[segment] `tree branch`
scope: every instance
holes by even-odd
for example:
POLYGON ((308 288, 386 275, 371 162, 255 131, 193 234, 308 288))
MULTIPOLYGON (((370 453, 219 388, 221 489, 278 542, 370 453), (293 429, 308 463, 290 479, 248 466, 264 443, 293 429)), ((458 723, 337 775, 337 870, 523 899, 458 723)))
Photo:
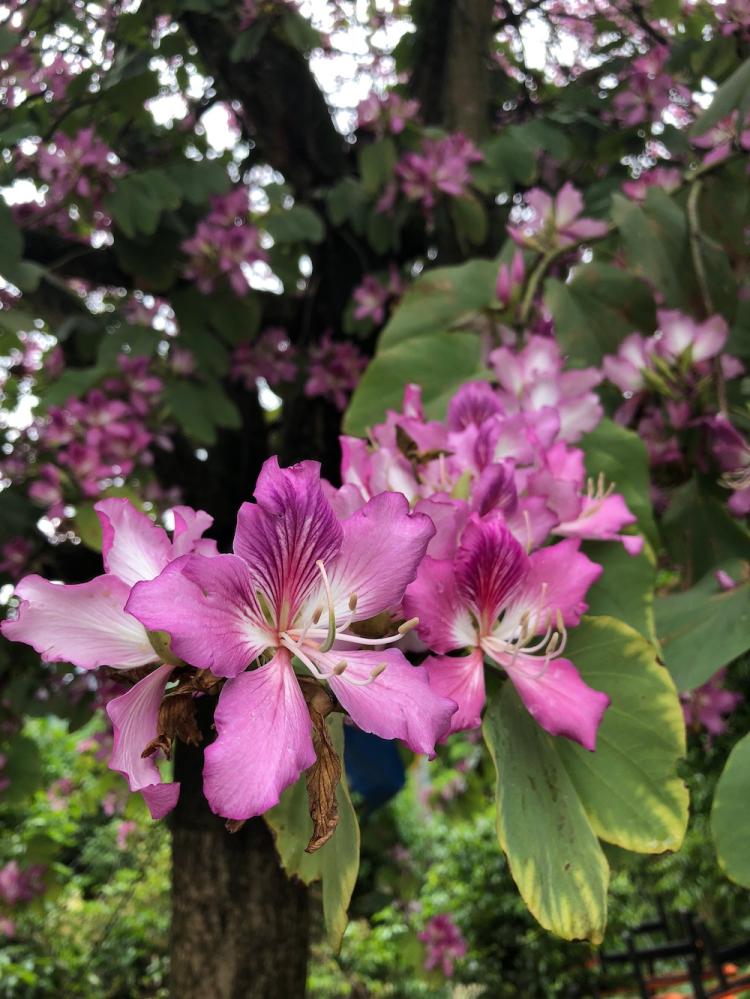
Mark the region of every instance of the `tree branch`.
POLYGON ((257 51, 251 58, 235 62, 229 56, 238 35, 227 22, 215 16, 186 11, 180 20, 191 36, 218 89, 227 99, 238 100, 244 109, 244 127, 262 159, 281 172, 294 187, 297 196, 305 198, 317 187, 327 185, 348 172, 346 147, 342 137, 335 129, 329 109, 304 56, 275 35, 272 28, 265 33, 257 51))

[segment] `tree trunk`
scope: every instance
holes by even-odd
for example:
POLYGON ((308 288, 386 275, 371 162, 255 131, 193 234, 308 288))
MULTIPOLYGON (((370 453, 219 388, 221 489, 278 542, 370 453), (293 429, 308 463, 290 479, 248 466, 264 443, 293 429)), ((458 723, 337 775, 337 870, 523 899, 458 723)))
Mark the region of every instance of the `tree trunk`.
POLYGON ((249 820, 236 834, 227 832, 224 821, 211 813, 201 791, 202 750, 178 744, 175 777, 181 782, 180 800, 172 816, 172 911, 170 995, 175 999, 296 999, 304 996, 309 938, 309 906, 307 889, 300 883, 287 878, 279 863, 270 832, 262 819, 249 820))

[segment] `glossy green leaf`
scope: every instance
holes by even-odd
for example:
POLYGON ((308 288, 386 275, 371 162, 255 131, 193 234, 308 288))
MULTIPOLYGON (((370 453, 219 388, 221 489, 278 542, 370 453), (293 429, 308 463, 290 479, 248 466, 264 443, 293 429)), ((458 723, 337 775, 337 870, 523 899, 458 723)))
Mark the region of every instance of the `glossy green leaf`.
POLYGON ((363 145, 359 151, 359 168, 363 190, 369 194, 374 195, 392 178, 397 156, 396 148, 392 139, 386 138, 379 141, 363 145))
POLYGON ((542 926, 567 939, 588 939, 600 943, 605 929, 609 871, 607 862, 572 782, 558 754, 554 739, 545 733, 526 711, 511 684, 505 683, 499 693, 492 697, 485 715, 483 733, 497 771, 497 831, 500 845, 506 854, 512 875, 527 906, 542 926))
POLYGON ((116 180, 113 191, 106 200, 106 207, 123 233, 132 239, 139 234, 154 235, 163 211, 176 208, 180 205, 182 198, 180 187, 162 170, 149 170, 138 173, 132 173, 116 180))
POLYGON ((656 646, 622 622, 606 617, 588 617, 571 633, 565 655, 573 662, 588 685, 609 695, 611 702, 597 734, 597 748, 593 754, 567 739, 555 739, 558 753, 576 789, 594 831, 603 840, 629 850, 644 853, 659 853, 680 848, 688 821, 688 790, 676 774, 677 762, 685 754, 685 730, 682 710, 672 678, 658 662, 656 646))
POLYGON ((711 829, 720 865, 730 879, 746 888, 750 888, 750 840, 747 827, 747 810, 750 799, 750 734, 741 739, 733 748, 716 788, 711 813, 711 829))
POLYGON ((495 303, 495 284, 497 276, 497 262, 476 259, 456 267, 431 269, 419 277, 407 291, 380 337, 378 349, 384 350, 411 338, 431 334, 459 325, 467 320, 477 312, 495 303))
POLYGON ((686 591, 658 598, 655 605, 657 628, 664 660, 680 691, 690 690, 703 684, 717 671, 750 648, 750 583, 744 583, 731 590, 722 590, 713 575, 709 573, 697 585, 686 591))
POLYGON ((695 477, 674 491, 670 504, 661 521, 661 533, 671 560, 681 568, 685 586, 701 578, 712 569, 723 567, 729 561, 737 558, 750 560, 750 534, 741 522, 730 514, 726 506, 727 491, 718 497, 712 486, 695 477))
POLYGON ((629 555, 622 544, 615 542, 588 542, 583 545, 584 552, 605 571, 589 590, 586 597, 589 615, 614 617, 633 628, 650 641, 656 641, 656 630, 654 614, 654 590, 656 570, 656 561, 651 547, 646 543, 642 552, 635 556, 629 555))
MULTIPOLYGON (((325 845, 313 854, 304 853, 313 828, 308 809, 308 802, 304 775, 284 792, 278 805, 267 812, 264 817, 272 831, 281 863, 288 874, 299 878, 307 885, 322 879, 322 888, 324 919, 329 940, 334 949, 339 948, 347 922, 347 911, 358 873, 360 836, 358 823, 344 773, 337 789, 339 822, 334 835, 325 845)), ((343 762, 344 743, 342 718, 338 715, 329 717, 328 723, 335 748, 343 762)))
POLYGON ((405 386, 413 381, 421 386, 426 412, 430 417, 437 418, 444 416, 449 400, 458 387, 465 381, 482 376, 480 339, 475 333, 443 333, 421 336, 402 341, 377 353, 365 371, 356 389, 344 418, 344 431, 349 434, 365 436, 368 428, 383 420, 387 409, 400 409, 405 386))
POLYGON ((544 300, 554 319, 556 334, 565 352, 575 365, 600 365, 603 355, 616 352, 621 340, 635 330, 652 330, 656 324, 653 296, 644 281, 608 264, 591 263, 577 270, 572 281, 566 282, 548 278, 544 287, 544 300))
POLYGON ((703 135, 740 105, 742 101, 750 92, 750 59, 746 59, 719 88, 714 95, 711 104, 697 119, 690 130, 690 135, 699 136, 703 135))
POLYGON ((265 227, 274 240, 279 243, 306 242, 318 243, 324 238, 325 230, 323 223, 319 215, 312 209, 305 205, 295 204, 289 209, 270 215, 265 222, 265 227))

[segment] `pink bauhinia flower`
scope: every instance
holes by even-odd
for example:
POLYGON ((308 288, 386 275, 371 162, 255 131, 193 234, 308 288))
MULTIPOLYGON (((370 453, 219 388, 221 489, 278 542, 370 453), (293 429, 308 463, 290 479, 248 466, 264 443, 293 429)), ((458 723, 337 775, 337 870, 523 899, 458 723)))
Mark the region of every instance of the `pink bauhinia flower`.
POLYGON ((722 668, 700 687, 680 695, 686 727, 698 729, 704 728, 710 737, 722 734, 727 728, 726 720, 743 700, 742 694, 728 690, 723 686, 727 668, 722 668))
MULTIPOLYGON (((126 670, 156 664, 162 658, 145 627, 124 608, 134 583, 156 577, 170 561, 196 549, 208 557, 215 553, 215 543, 201 537, 213 520, 206 514, 184 506, 173 509, 175 527, 171 541, 165 532, 124 498, 111 498, 100 501, 94 508, 101 522, 104 574, 82 584, 61 585, 30 574, 15 587, 20 603, 16 617, 2 622, 0 629, 6 638, 28 644, 47 662, 67 661, 86 671, 102 666, 126 670)), ((109 767, 125 775, 132 791, 141 791, 155 818, 160 817, 175 804, 180 786, 176 784, 162 785, 155 761, 141 758, 142 749, 157 736, 157 714, 164 690, 174 667, 168 664, 160 666, 123 694, 108 703, 107 711, 114 727, 114 747, 109 767)))
POLYGON ((460 931, 448 913, 441 913, 430 918, 425 925, 424 929, 418 933, 418 939, 425 944, 426 952, 424 966, 427 971, 440 968, 445 977, 453 977, 455 959, 463 957, 467 951, 467 944, 460 931))
POLYGON ((508 226, 508 233, 521 247, 527 246, 548 251, 576 244, 588 239, 599 239, 608 233, 608 223, 581 216, 584 208, 582 194, 568 181, 554 197, 538 188, 533 188, 524 195, 528 210, 527 217, 520 225, 508 226))
POLYGON ((174 656, 226 679, 214 716, 218 736, 205 752, 204 791, 213 811, 230 819, 246 819, 276 805, 283 790, 315 762, 310 716, 292 662, 325 682, 359 727, 387 739, 400 738, 416 752, 432 754, 436 740, 446 734, 456 705, 431 690, 425 671, 410 665, 394 644, 415 624, 409 621, 391 636, 366 638, 353 625, 399 607, 406 587, 413 579, 435 528, 427 516, 411 513, 402 494, 382 493, 340 524, 322 490, 319 464, 307 461, 283 470, 275 457, 264 464, 255 491, 255 503, 245 503, 239 511, 233 554, 209 558, 191 554, 168 565, 158 578, 136 584, 126 607, 148 630, 167 632, 174 656))
POLYGON ((480 519, 475 515, 465 530, 455 560, 425 558, 414 583, 408 587, 403 606, 407 614, 419 615, 419 636, 434 653, 424 664, 435 692, 454 700, 459 707, 451 722, 450 732, 478 727, 485 701, 484 658, 504 669, 530 714, 549 734, 565 736, 594 751, 598 727, 610 698, 592 689, 582 681, 573 663, 560 657, 566 644, 566 627, 576 625, 585 609, 584 595, 603 570, 578 551, 580 541, 569 539, 528 555, 498 517, 480 519), (448 655, 459 650, 468 651, 464 656, 448 655))

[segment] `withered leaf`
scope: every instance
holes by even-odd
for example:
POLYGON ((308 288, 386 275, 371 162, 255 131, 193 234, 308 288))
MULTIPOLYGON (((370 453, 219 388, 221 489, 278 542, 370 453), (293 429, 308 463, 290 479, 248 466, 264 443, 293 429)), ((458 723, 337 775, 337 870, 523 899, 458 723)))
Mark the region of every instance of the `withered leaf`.
POLYGON ((313 834, 306 848, 306 853, 313 853, 322 847, 334 834, 339 818, 337 799, 337 787, 341 777, 341 763, 331 739, 325 717, 334 707, 334 701, 320 684, 303 684, 303 690, 313 725, 313 743, 316 753, 316 761, 306 774, 306 781, 309 809, 313 824, 313 834))

